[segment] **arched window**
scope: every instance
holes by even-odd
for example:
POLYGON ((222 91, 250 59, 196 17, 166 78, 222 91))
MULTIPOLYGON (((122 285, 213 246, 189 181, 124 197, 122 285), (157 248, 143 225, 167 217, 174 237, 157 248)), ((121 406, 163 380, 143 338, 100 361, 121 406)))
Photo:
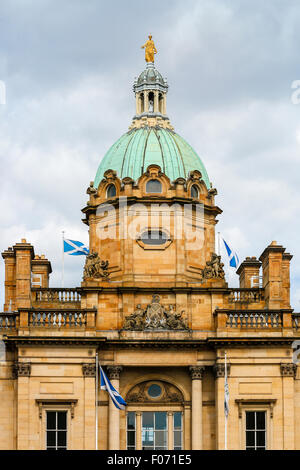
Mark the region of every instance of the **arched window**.
POLYGON ((162 185, 160 181, 159 180, 151 179, 153 180, 149 180, 146 185, 146 192, 149 193, 161 193, 162 191, 162 185))
POLYGON ((127 450, 168 450, 169 435, 171 432, 174 450, 184 450, 183 434, 184 422, 184 409, 183 407, 184 399, 182 394, 176 386, 160 380, 140 383, 132 388, 126 396, 126 401, 128 405, 127 420, 127 450), (150 411, 148 406, 151 405, 150 411))
POLYGON ((198 198, 199 196, 199 190, 197 186, 196 185, 192 185, 191 190, 191 197, 194 198, 198 198))
POLYGON ((149 245, 161 245, 165 244, 168 240, 168 237, 166 233, 159 230, 150 230, 143 232, 141 236, 141 240, 144 244, 149 245))
POLYGON ((116 195, 116 188, 114 184, 110 184, 107 189, 107 198, 115 197, 116 195))

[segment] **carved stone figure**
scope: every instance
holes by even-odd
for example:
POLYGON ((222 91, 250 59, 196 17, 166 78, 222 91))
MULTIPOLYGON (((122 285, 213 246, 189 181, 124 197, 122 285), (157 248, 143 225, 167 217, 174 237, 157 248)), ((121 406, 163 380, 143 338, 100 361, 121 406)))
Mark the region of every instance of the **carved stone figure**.
POLYGON ((128 330, 142 331, 143 330, 167 329, 176 330, 184 330, 189 329, 183 317, 184 311, 178 313, 174 310, 174 306, 170 305, 167 311, 160 303, 160 295, 154 294, 151 303, 143 310, 140 304, 138 304, 136 310, 130 316, 126 316, 125 319, 123 329, 128 330))
POLYGON ((138 304, 136 309, 134 313, 129 316, 125 317, 124 327, 123 328, 127 330, 136 330, 136 331, 145 329, 144 328, 144 310, 142 309, 140 304, 138 304))
POLYGON ((84 269, 84 274, 83 279, 90 278, 108 278, 109 274, 107 270, 109 264, 108 261, 104 261, 100 259, 99 254, 95 252, 88 255, 87 255, 85 264, 84 269))
POLYGON ((217 255, 216 253, 212 253, 212 255, 211 260, 206 262, 206 265, 202 273, 204 279, 206 279, 219 278, 224 279, 225 275, 223 267, 224 267, 224 265, 221 261, 221 256, 217 255))

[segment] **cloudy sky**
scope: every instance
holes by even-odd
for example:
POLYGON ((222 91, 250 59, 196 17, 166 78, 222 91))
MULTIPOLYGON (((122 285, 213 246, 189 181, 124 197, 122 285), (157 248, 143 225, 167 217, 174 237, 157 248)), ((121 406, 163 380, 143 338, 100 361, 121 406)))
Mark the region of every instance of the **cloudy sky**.
MULTIPOLYGON (((0 245, 1 251, 24 237, 34 245, 37 254, 46 254, 52 262, 53 270, 51 286, 61 286, 61 231, 65 229, 67 237, 88 242, 87 227, 81 223, 81 209, 87 201, 86 188, 94 178, 99 162, 113 142, 127 130, 134 112, 133 79, 144 69, 144 53, 140 48, 151 31, 159 52, 156 57, 156 66, 169 81, 168 113, 177 132, 191 144, 203 159, 213 185, 218 189, 217 203, 223 210, 218 228, 242 259, 246 256, 258 256, 273 239, 284 245, 294 256, 292 263, 292 304, 296 311, 300 311, 300 245, 299 241, 300 173, 300 105, 292 103, 292 83, 300 78, 300 0, 129 0, 0 0, 0 80, 6 84, 6 104, 0 104, 0 167, 1 173, 0 202, 2 215, 0 221, 0 245)), ((84 257, 65 257, 65 286, 80 285, 84 257)), ((4 266, 1 260, 0 281, 3 285, 4 266)), ((0 289, 0 303, 3 304, 3 289, 0 289)))

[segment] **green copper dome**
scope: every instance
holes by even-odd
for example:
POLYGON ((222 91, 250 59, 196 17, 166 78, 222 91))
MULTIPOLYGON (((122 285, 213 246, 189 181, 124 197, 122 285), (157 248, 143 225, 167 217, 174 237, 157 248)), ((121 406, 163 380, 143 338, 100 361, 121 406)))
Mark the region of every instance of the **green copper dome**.
POLYGON ((160 166, 162 171, 173 181, 180 177, 187 178, 190 171, 198 170, 202 173, 202 177, 208 189, 210 188, 209 178, 205 168, 201 160, 194 150, 185 140, 172 130, 166 129, 159 127, 147 127, 145 128, 133 129, 122 136, 115 143, 108 151, 100 163, 94 182, 94 187, 98 188, 101 181, 106 170, 111 169, 116 171, 119 178, 130 177, 136 181, 147 169, 150 164, 156 164, 160 166))

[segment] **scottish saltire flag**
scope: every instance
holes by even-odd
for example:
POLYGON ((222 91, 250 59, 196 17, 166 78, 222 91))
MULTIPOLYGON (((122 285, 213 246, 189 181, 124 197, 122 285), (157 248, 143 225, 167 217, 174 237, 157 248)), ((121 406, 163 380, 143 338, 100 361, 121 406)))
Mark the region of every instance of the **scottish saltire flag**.
POLYGON ((71 255, 77 256, 82 255, 88 255, 90 250, 82 243, 83 242, 66 239, 63 240, 64 244, 64 253, 71 255))
POLYGON ((232 251, 224 239, 223 240, 229 259, 229 265, 232 267, 237 268, 239 264, 239 259, 237 253, 232 251))
POLYGON ((227 375, 227 364, 225 361, 225 375, 224 392, 224 412, 227 419, 229 412, 229 389, 227 375))
POLYGON ((127 404, 121 396, 115 389, 107 377, 102 369, 101 365, 100 367, 100 386, 101 390, 107 391, 109 394, 116 408, 124 410, 127 405, 127 404))

